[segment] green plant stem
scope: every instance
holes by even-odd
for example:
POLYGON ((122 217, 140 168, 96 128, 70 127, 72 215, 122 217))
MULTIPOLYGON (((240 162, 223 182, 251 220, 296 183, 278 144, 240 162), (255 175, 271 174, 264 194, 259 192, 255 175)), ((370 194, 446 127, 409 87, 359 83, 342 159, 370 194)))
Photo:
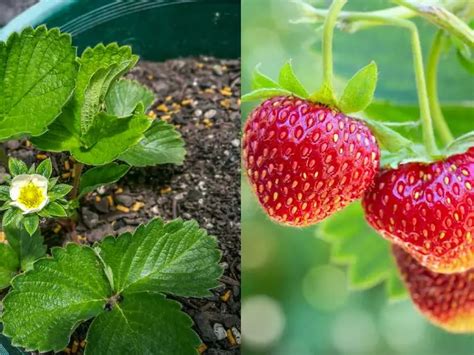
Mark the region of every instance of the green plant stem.
MULTIPOLYGON (((364 14, 371 16, 380 16, 382 17, 408 19, 417 16, 415 12, 405 7, 399 6, 388 8, 387 9, 365 12, 341 11, 338 16, 338 20, 342 29, 348 32, 354 32, 363 29, 379 25, 372 21, 359 18, 358 15, 364 14)), ((303 19, 295 20, 291 22, 296 23, 312 23, 324 21, 328 15, 328 9, 324 9, 316 8, 307 3, 306 0, 291 0, 300 7, 304 15, 303 19)))
POLYGON ((424 144, 427 150, 428 154, 432 156, 438 154, 438 150, 436 145, 428 97, 423 62, 421 45, 418 31, 416 26, 412 23, 408 21, 409 25, 407 28, 410 30, 412 39, 412 47, 414 66, 420 111, 421 118, 423 126, 423 138, 424 144))
MULTIPOLYGON (((440 28, 445 30, 466 44, 471 47, 474 46, 474 31, 462 20, 451 12, 444 8, 441 3, 425 4, 421 1, 405 0, 393 0, 398 4, 407 8, 415 12, 440 28)), ((462 2, 466 4, 461 4, 461 6, 465 6, 470 5, 465 1, 462 2)), ((456 5, 456 3, 460 3, 460 0, 452 2, 456 5)))
POLYGON ((73 172, 74 176, 73 181, 73 188, 71 192, 71 199, 76 199, 78 195, 80 185, 80 181, 82 172, 84 165, 84 164, 77 162, 74 163, 73 172))
MULTIPOLYGON (((472 46, 474 42, 474 30, 470 29, 468 25, 449 10, 456 11, 462 6, 473 7, 470 3, 465 4, 465 0, 460 0, 452 1, 448 9, 444 8, 441 0, 433 0, 428 6, 419 1, 401 0, 393 0, 401 5, 381 10, 365 12, 356 12, 344 11, 340 12, 338 19, 342 29, 349 32, 352 32, 384 24, 381 22, 373 21, 374 17, 398 20, 412 18, 418 16, 422 16, 440 28, 444 29, 452 35, 456 37, 468 45, 472 46)), ((301 0, 292 0, 302 9, 304 16, 303 20, 298 20, 293 22, 316 22, 320 21, 328 16, 328 10, 315 8, 301 0)), ((468 7, 467 12, 472 11, 468 7)))
POLYGON ((445 38, 443 31, 439 30, 436 34, 433 41, 429 54, 426 68, 427 84, 427 90, 430 108, 435 128, 444 145, 449 145, 454 139, 454 138, 449 128, 443 115, 439 101, 437 86, 437 79, 438 65, 441 53, 442 53, 443 45, 445 38))
POLYGON ((334 28, 336 24, 339 12, 348 0, 334 0, 331 5, 328 11, 327 17, 325 19, 323 30, 322 50, 323 60, 323 85, 333 98, 334 95, 333 84, 333 38, 334 28))

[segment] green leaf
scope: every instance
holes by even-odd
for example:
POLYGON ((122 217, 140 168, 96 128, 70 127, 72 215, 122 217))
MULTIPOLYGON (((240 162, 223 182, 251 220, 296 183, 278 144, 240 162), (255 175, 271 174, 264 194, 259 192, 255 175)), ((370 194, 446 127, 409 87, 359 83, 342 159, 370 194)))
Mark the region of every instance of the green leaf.
POLYGON ((85 91, 85 98, 84 103, 81 109, 81 132, 82 136, 94 128, 94 122, 100 117, 97 117, 99 110, 103 104, 110 85, 112 80, 114 80, 120 76, 129 69, 130 61, 125 61, 122 63, 113 64, 106 68, 100 68, 92 77, 85 91))
POLYGON ((52 166, 51 159, 48 158, 41 162, 36 169, 36 173, 41 175, 49 179, 51 177, 52 171, 52 166))
POLYGON ((297 96, 304 98, 306 98, 309 96, 308 93, 296 76, 294 72, 290 61, 289 61, 281 68, 279 76, 279 84, 282 88, 287 90, 293 93, 297 96))
POLYGON ((15 158, 10 158, 8 162, 9 170, 10 174, 13 176, 24 174, 28 173, 28 168, 26 164, 22 161, 15 158))
POLYGON ((23 222, 23 224, 26 230, 30 236, 34 234, 37 230, 39 226, 39 219, 38 215, 34 214, 31 214, 24 217, 23 222))
POLYGON ((48 131, 44 134, 38 137, 31 138, 31 142, 39 149, 44 151, 57 152, 69 151, 81 145, 79 133, 70 130, 64 125, 63 121, 69 120, 73 121, 73 117, 70 113, 70 108, 65 108, 66 111, 54 122, 48 127, 48 131))
POLYGON ((67 213, 65 209, 62 205, 57 202, 53 202, 55 201, 51 202, 42 210, 45 211, 49 216, 62 217, 67 217, 67 213))
MULTIPOLYGON (((370 288, 393 277, 397 271, 395 262, 392 257, 389 243, 376 233, 367 223, 364 218, 363 210, 359 202, 356 202, 330 217, 321 223, 318 232, 318 236, 324 240, 332 244, 331 253, 331 261, 340 264, 348 265, 349 279, 350 286, 355 289, 365 289, 370 288)), ((388 287, 386 291, 393 292, 388 294, 389 298, 400 298, 403 293, 396 287, 388 287)), ((395 282, 391 279, 391 283, 395 282)))
POLYGON ((154 121, 149 130, 145 132, 145 138, 122 154, 119 159, 124 161, 133 166, 151 166, 168 163, 181 165, 184 160, 186 152, 183 139, 174 126, 163 121, 154 121))
POLYGON ((357 72, 348 82, 344 90, 342 95, 337 104, 341 111, 345 113, 350 113, 362 111, 370 104, 373 99, 377 81, 377 66, 375 62, 371 62, 371 63, 357 72))
MULTIPOLYGON (((383 122, 397 122, 404 123, 418 121, 420 116, 418 107, 417 105, 405 104, 383 101, 374 101, 363 113, 371 119, 383 122)), ((474 101, 468 101, 466 102, 455 102, 442 104, 442 111, 447 122, 453 134, 457 137, 472 131, 472 119, 474 116, 474 101)), ((409 125, 401 125, 397 127, 392 126, 392 128, 404 136, 417 143, 422 143, 422 132, 421 125, 417 126, 409 125)))
POLYGON ((266 99, 277 96, 293 96, 292 92, 289 91, 284 89, 276 88, 262 88, 253 91, 249 93, 242 96, 241 99, 242 102, 256 101, 257 100, 266 99))
MULTIPOLYGON (((398 133, 413 142, 413 146, 404 148, 397 152, 395 146, 392 154, 383 153, 382 160, 384 164, 388 163, 392 166, 397 166, 400 161, 411 161, 415 159, 421 161, 428 161, 425 156, 426 154, 423 147, 422 130, 421 124, 412 124, 419 121, 419 110, 417 106, 406 104, 398 104, 390 102, 383 102, 375 101, 364 112, 364 116, 370 117, 371 124, 376 122, 383 124, 385 131, 387 128, 398 133)), ((472 119, 474 116, 474 102, 463 102, 461 103, 450 103, 442 105, 442 110, 448 124, 452 132, 456 136, 462 136, 472 130, 472 119)), ((461 144, 458 148, 451 150, 445 149, 443 154, 450 154, 456 152, 465 151, 466 146, 462 147, 463 143, 460 140, 456 145, 461 144)), ((439 146, 442 146, 442 142, 438 140, 439 146)))
POLYGON ((87 137, 88 143, 95 142, 93 146, 89 148, 85 147, 78 136, 69 134, 59 125, 53 125, 50 129, 47 134, 32 140, 33 143, 42 150, 54 151, 58 152, 66 150, 70 151, 74 158, 82 163, 90 165, 104 165, 109 163, 116 159, 130 147, 139 142, 143 137, 144 133, 150 126, 152 122, 144 113, 137 113, 133 116, 129 118, 118 118, 102 112, 98 116, 98 120, 103 120, 104 122, 97 121, 98 126, 97 131, 91 130, 87 137))
POLYGON ((8 209, 12 208, 11 205, 11 201, 7 201, 9 202, 5 202, 0 208, 0 211, 4 211, 8 209))
POLYGON ((5 227, 17 221, 20 214, 20 210, 15 208, 11 208, 6 210, 3 216, 2 223, 2 227, 5 227))
POLYGON ((87 133, 95 117, 99 112, 99 107, 103 103, 112 83, 137 63, 138 57, 132 54, 131 48, 128 46, 119 47, 117 43, 113 43, 106 46, 100 44, 93 48, 87 48, 83 53, 79 60, 80 66, 77 82, 74 110, 74 114, 76 121, 75 128, 78 129, 77 122, 79 115, 79 127, 82 134, 87 133))
POLYGON ((55 185, 49 190, 48 195, 51 201, 54 201, 61 198, 65 196, 72 190, 72 186, 71 185, 63 184, 59 184, 55 185))
POLYGON ((85 149, 81 147, 75 148, 71 152, 76 159, 84 164, 95 165, 103 165, 111 162, 117 158, 130 147, 138 143, 143 137, 144 133, 150 126, 152 122, 145 114, 138 113, 129 118, 125 118, 119 119, 113 116, 110 116, 104 113, 100 113, 98 120, 104 124, 97 128, 94 134, 97 141, 91 149, 85 149))
POLYGON ((0 290, 9 287, 11 279, 16 275, 18 271, 20 266, 20 261, 19 263, 18 257, 15 252, 10 245, 4 243, 0 243, 0 290))
POLYGON ((70 97, 74 87, 77 70, 75 49, 71 44, 71 39, 70 35, 60 33, 58 29, 47 30, 43 25, 35 29, 27 28, 19 34, 15 33, 10 36, 6 43, 0 41, 0 141, 27 134, 35 136, 45 133, 48 125, 52 123, 60 113, 62 108, 70 97))
POLYGON ((263 88, 281 88, 279 84, 270 78, 259 71, 259 66, 261 65, 257 65, 254 70, 252 80, 252 89, 255 90, 263 88))
POLYGON ((365 119, 364 122, 371 130, 381 147, 386 150, 390 152, 398 152, 403 149, 412 147, 415 143, 404 137, 396 131, 388 127, 382 122, 374 121, 376 120, 365 119))
POLYGON ((114 290, 119 293, 125 290, 134 292, 149 291, 170 293, 182 296, 206 296, 210 294, 209 289, 217 286, 217 280, 223 272, 218 264, 220 254, 216 247, 216 240, 199 227, 195 221, 184 222, 178 219, 165 224, 161 219, 155 219, 148 224, 139 227, 134 234, 126 233, 117 238, 107 237, 95 248, 105 264, 109 266, 113 277, 114 290))
POLYGON ((104 185, 115 183, 129 171, 130 167, 126 164, 110 163, 110 164, 93 168, 88 170, 82 175, 80 183, 79 193, 79 197, 91 192, 97 188, 104 185))
POLYGON ((22 271, 26 271, 32 268, 33 263, 38 259, 46 255, 46 245, 44 245, 44 240, 39 230, 39 229, 31 235, 27 232, 23 225, 17 227, 11 226, 4 228, 5 235, 9 244, 17 254, 22 271))
POLYGON ((138 57, 132 54, 129 46, 120 47, 115 43, 107 46, 99 45, 94 48, 87 48, 80 59, 80 66, 75 93, 72 99, 64 109, 62 114, 49 128, 47 133, 32 140, 33 144, 43 150, 57 152, 68 151, 80 162, 91 165, 103 165, 113 161, 128 148, 143 139, 143 134, 152 123, 143 112, 143 106, 139 105, 132 117, 122 118, 107 114, 101 110, 105 104, 105 98, 113 82, 136 63, 138 57))
POLYGON ((450 155, 462 153, 466 152, 469 148, 474 147, 474 131, 465 134, 461 136, 456 139, 448 146, 446 148, 444 151, 447 155, 450 155))
POLYGON ((128 354, 197 354, 196 349, 200 343, 199 338, 191 328, 192 324, 191 318, 180 310, 180 305, 175 301, 165 299, 163 295, 148 293, 129 293, 125 292, 121 303, 116 304, 111 312, 103 312, 93 321, 87 335, 86 355, 119 354, 124 353, 125 349, 128 354))
POLYGON ((129 117, 136 109, 138 104, 141 103, 146 110, 153 102, 155 98, 154 93, 146 87, 135 81, 123 79, 113 84, 105 99, 105 103, 107 112, 118 117, 129 117))
POLYGON ((6 201, 10 199, 10 187, 5 185, 1 185, 3 186, 0 186, 0 201, 6 201))
POLYGON ((15 278, 12 282, 12 289, 3 301, 4 310, 2 316, 4 327, 4 334, 12 338, 12 343, 30 349, 42 352, 53 351, 58 352, 66 347, 72 333, 79 324, 103 312, 108 298, 111 294, 110 286, 102 269, 102 265, 91 248, 74 244, 68 244, 66 248, 52 248, 52 258, 41 259, 34 264, 33 269, 15 278))

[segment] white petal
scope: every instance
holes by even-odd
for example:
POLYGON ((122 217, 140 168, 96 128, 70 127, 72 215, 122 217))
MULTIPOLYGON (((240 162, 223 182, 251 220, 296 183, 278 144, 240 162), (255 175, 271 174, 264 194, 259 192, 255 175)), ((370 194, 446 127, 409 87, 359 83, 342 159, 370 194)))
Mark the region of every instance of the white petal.
POLYGON ((36 208, 34 212, 36 212, 42 210, 49 202, 49 197, 46 195, 45 195, 46 197, 42 202, 38 208, 36 208))
POLYGON ((47 191, 48 183, 48 179, 45 177, 41 175, 37 174, 34 174, 30 175, 32 183, 42 189, 46 188, 46 192, 47 191))
POLYGON ((21 188, 26 185, 31 181, 31 175, 23 174, 19 175, 18 175, 12 179, 10 190, 10 197, 14 202, 18 199, 20 191, 21 188))

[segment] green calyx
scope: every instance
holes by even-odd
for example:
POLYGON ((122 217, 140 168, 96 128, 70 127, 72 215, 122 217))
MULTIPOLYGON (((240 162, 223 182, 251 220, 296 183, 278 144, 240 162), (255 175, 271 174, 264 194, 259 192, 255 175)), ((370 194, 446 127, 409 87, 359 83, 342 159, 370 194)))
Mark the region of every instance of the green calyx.
POLYGON ((270 98, 278 96, 294 96, 316 103, 321 103, 346 114, 363 111, 373 100, 377 79, 377 66, 375 62, 372 62, 357 72, 347 83, 341 95, 336 99, 332 89, 328 85, 324 84, 319 89, 311 94, 301 83, 294 72, 291 61, 287 61, 283 66, 280 71, 278 82, 270 78, 262 73, 257 65, 254 71, 252 81, 252 91, 242 96, 242 101, 245 102, 270 98))

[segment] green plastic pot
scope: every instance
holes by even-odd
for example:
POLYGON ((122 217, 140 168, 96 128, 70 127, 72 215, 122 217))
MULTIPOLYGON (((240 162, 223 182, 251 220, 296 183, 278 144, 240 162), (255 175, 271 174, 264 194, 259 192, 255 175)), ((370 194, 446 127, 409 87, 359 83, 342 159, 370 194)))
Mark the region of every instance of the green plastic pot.
POLYGON ((240 0, 158 0, 136 1, 86 0, 43 0, 20 15, 0 30, 0 40, 5 40, 13 32, 21 31, 24 27, 45 24, 50 28, 57 27, 72 34, 74 43, 80 51, 101 42, 105 43, 116 42, 123 45, 132 45, 133 51, 144 59, 156 61, 179 57, 207 55, 225 58, 238 58, 240 54, 240 0))

